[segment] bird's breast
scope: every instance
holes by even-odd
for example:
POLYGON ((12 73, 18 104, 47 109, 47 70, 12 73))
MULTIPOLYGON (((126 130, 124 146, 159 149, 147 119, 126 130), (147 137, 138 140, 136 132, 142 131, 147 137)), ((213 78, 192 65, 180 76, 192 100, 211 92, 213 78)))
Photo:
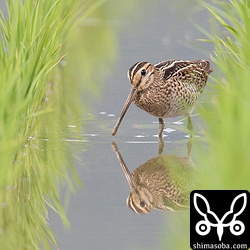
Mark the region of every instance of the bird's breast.
POLYGON ((134 100, 135 105, 152 115, 158 117, 172 117, 182 115, 186 115, 190 113, 195 105, 197 101, 200 94, 198 90, 195 85, 178 82, 172 82, 170 81, 163 84, 156 84, 146 90, 138 91, 135 96, 133 102, 134 100))

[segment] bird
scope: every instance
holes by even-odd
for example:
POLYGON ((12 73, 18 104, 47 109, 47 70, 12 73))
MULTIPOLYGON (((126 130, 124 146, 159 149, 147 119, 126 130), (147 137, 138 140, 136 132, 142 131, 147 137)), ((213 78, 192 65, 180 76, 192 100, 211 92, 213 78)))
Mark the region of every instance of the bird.
POLYGON ((213 71, 208 60, 198 59, 200 60, 168 60, 153 64, 144 61, 140 61, 134 64, 128 71, 128 78, 131 82, 131 86, 129 94, 126 100, 116 124, 112 131, 113 137, 117 132, 119 127, 132 101, 136 106, 159 119, 159 134, 164 130, 164 123, 163 118, 175 117, 177 116, 184 115, 188 117, 188 126, 189 130, 192 130, 192 124, 190 116, 197 102, 200 95, 203 91, 206 85, 209 74, 213 71))
MULTIPOLYGON (((114 151, 119 161, 130 188, 130 193, 127 198, 126 202, 128 207, 134 212, 138 214, 147 214, 154 209, 165 211, 184 211, 189 209, 189 201, 190 193, 196 186, 196 175, 195 175, 193 162, 190 156, 191 148, 188 144, 188 155, 184 157, 179 157, 175 155, 165 155, 161 153, 142 164, 131 173, 125 163, 117 146, 113 141, 112 146, 114 151)), ((187 143, 190 144, 192 139, 187 143)))

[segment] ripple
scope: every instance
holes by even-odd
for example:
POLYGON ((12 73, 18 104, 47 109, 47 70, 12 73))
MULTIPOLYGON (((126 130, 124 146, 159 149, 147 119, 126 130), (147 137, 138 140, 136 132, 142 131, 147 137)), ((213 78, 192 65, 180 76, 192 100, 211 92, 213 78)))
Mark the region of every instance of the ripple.
POLYGON ((162 131, 169 133, 176 131, 176 130, 171 128, 167 128, 162 131))

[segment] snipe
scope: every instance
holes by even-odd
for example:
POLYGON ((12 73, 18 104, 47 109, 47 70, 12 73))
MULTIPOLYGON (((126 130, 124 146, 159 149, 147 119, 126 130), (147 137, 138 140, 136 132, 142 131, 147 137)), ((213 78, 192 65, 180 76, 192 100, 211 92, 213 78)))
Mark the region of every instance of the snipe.
POLYGON ((149 160, 137 168, 131 173, 127 167, 116 144, 113 141, 112 146, 116 154, 129 185, 130 189, 130 193, 127 199, 127 206, 136 213, 141 214, 147 214, 153 209, 169 211, 182 211, 189 208, 189 200, 190 192, 195 188, 196 182, 196 177, 194 173, 193 164, 190 155, 192 144, 192 138, 190 138, 187 146, 188 150, 188 153, 186 157, 180 157, 173 155, 162 155, 164 144, 159 144, 158 156, 155 157, 149 160))
POLYGON ((159 134, 161 133, 164 127, 163 118, 184 115, 188 116, 189 127, 192 127, 190 116, 196 103, 206 84, 208 76, 213 70, 210 66, 210 62, 205 60, 196 60, 192 61, 182 60, 168 60, 153 65, 147 62, 140 61, 133 65, 128 72, 128 77, 131 83, 131 90, 123 107, 119 118, 111 134, 115 135, 123 118, 132 101, 136 105, 150 114, 159 118, 159 134))

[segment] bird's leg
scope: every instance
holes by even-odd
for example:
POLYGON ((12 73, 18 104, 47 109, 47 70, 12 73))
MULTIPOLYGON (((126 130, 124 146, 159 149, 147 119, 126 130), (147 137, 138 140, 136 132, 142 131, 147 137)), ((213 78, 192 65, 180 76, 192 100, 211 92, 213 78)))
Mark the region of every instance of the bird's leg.
POLYGON ((162 137, 162 133, 164 128, 164 123, 163 118, 159 118, 159 129, 158 136, 160 136, 161 135, 162 137))
POLYGON ((160 155, 163 151, 164 146, 163 135, 162 137, 164 126, 164 122, 162 118, 159 118, 159 124, 158 139, 159 143, 158 150, 158 155, 160 155))
POLYGON ((193 139, 190 135, 190 137, 187 144, 187 154, 188 152, 187 156, 190 157, 192 148, 193 139))
POLYGON ((161 136, 160 138, 159 136, 158 141, 158 155, 161 155, 163 151, 164 147, 164 142, 161 136))
POLYGON ((192 148, 193 132, 193 126, 190 114, 188 117, 188 123, 187 127, 189 131, 190 135, 190 136, 189 140, 187 144, 188 156, 190 156, 192 148))
POLYGON ((188 123, 187 127, 189 131, 190 135, 190 139, 193 135, 193 126, 190 114, 188 117, 188 123))

